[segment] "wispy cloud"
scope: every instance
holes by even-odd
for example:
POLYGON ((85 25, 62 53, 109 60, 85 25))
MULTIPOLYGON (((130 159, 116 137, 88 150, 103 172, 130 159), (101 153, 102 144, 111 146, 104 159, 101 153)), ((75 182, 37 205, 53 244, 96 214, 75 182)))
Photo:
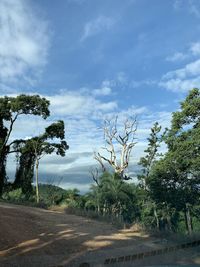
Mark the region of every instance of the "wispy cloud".
POLYGON ((51 106, 52 114, 58 115, 71 116, 81 117, 84 116, 93 115, 93 116, 98 113, 110 112, 115 110, 118 106, 116 101, 111 101, 105 102, 101 101, 95 97, 103 94, 108 93, 106 88, 101 88, 103 89, 98 89, 94 90, 94 94, 95 96, 90 96, 86 91, 86 93, 69 91, 64 92, 61 94, 56 95, 52 96, 46 96, 50 101, 51 102, 51 106))
POLYGON ((159 83, 160 86, 164 87, 169 90, 176 92, 185 92, 189 90, 194 87, 198 87, 200 82, 200 59, 199 59, 187 64, 182 68, 174 70, 169 72, 164 75, 159 83))
POLYGON ((200 18, 200 8, 199 1, 197 0, 189 0, 189 12, 193 15, 194 15, 198 18, 200 18))
POLYGON ((199 59, 187 64, 182 68, 178 69, 174 71, 169 72, 166 74, 165 74, 163 78, 169 79, 174 78, 178 78, 183 79, 195 76, 200 74, 200 59, 199 59))
POLYGON ((158 84, 160 86, 172 91, 177 92, 186 92, 192 88, 197 87, 199 87, 200 81, 200 57, 199 59, 200 53, 200 41, 196 41, 196 42, 191 43, 188 45, 188 49, 183 53, 181 52, 177 52, 173 55, 166 58, 166 60, 176 64, 178 62, 181 63, 181 60, 183 65, 182 67, 168 72, 162 76, 161 80, 158 84), (182 62, 185 60, 187 62, 182 62))
POLYGON ((99 89, 95 89, 93 92, 94 95, 99 96, 107 96, 111 94, 112 90, 110 87, 104 86, 103 87, 99 89))
POLYGON ((180 52, 177 52, 175 53, 171 56, 169 56, 165 59, 168 61, 173 62, 182 61, 186 59, 187 57, 188 59, 188 55, 184 54, 180 52))
POLYGON ((195 56, 199 56, 200 54, 200 42, 195 42, 191 44, 190 49, 191 53, 195 56))
POLYGON ((176 52, 172 55, 166 57, 166 61, 173 62, 180 62, 187 59, 191 59, 192 57, 194 58, 195 56, 199 56, 200 54, 200 41, 196 41, 198 42, 194 42, 190 44, 187 50, 188 51, 182 52, 176 52))
POLYGON ((193 17, 194 16, 199 19, 200 17, 200 4, 199 0, 183 0, 185 1, 179 0, 174 0, 173 4, 173 8, 177 11, 180 11, 184 9, 185 10, 190 13, 193 17))
POLYGON ((19 0, 18 1, 12 0, 1 0, 0 3, 0 52, 0 78, 2 83, 8 83, 23 80, 29 83, 33 81, 36 75, 38 75, 42 68, 46 63, 49 43, 47 22, 41 19, 31 5, 29 1, 19 0))
POLYGON ((197 78, 187 79, 182 79, 178 78, 170 79, 165 81, 161 81, 159 84, 160 86, 165 88, 171 91, 176 92, 186 92, 191 89, 194 88, 198 88, 200 83, 200 77, 195 77, 197 78))
POLYGON ((91 37, 101 32, 110 30, 113 26, 115 24, 115 20, 112 18, 101 15, 95 19, 90 21, 85 24, 83 32, 81 39, 81 41, 83 41, 90 37, 91 37))

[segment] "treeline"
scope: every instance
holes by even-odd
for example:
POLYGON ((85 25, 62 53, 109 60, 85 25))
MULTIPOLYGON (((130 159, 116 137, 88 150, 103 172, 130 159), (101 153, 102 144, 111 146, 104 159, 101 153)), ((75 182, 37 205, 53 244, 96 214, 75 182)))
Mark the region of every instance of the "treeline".
MULTIPOLYGON (((99 218, 110 218, 113 222, 117 222, 129 224, 138 223, 148 228, 176 232, 191 232, 200 230, 200 106, 200 89, 193 89, 189 93, 176 112, 172 113, 172 119, 170 129, 164 129, 156 122, 152 127, 148 139, 148 143, 143 156, 138 163, 140 167, 140 172, 137 177, 137 182, 133 183, 126 173, 130 160, 131 152, 137 142, 135 135, 137 131, 137 120, 128 118, 119 128, 119 122, 117 117, 112 120, 104 122, 103 129, 105 141, 104 153, 95 151, 94 157, 99 164, 100 168, 92 170, 91 174, 94 182, 87 194, 81 195, 78 190, 63 190, 54 186, 40 185, 40 201, 49 205, 63 205, 74 212, 99 218), (165 146, 165 153, 161 153, 165 146)), ((17 198, 31 198, 36 191, 38 197, 37 187, 32 187, 34 166, 36 170, 36 178, 40 158, 44 155, 55 152, 63 157, 68 146, 64 139, 64 122, 60 121, 54 123, 45 129, 43 134, 26 140, 13 140, 9 141, 13 126, 17 118, 22 114, 37 115, 45 118, 49 116, 49 102, 45 99, 38 96, 26 96, 22 95, 15 98, 0 98, 0 141, 1 145, 0 156, 0 193, 9 200, 17 198), (11 184, 6 181, 6 161, 8 154, 16 152, 18 161, 15 181, 11 184), (10 122, 9 127, 4 125, 6 121, 10 122), (53 143, 55 137, 57 141, 53 143)))
POLYGON ((74 203, 75 207, 87 210, 92 211, 101 216, 111 215, 114 220, 130 223, 138 222, 146 227, 176 232, 179 231, 191 233, 200 230, 200 123, 200 91, 197 89, 193 89, 189 93, 185 100, 180 104, 180 109, 172 114, 171 128, 162 130, 160 125, 156 122, 152 127, 150 135, 148 139, 148 145, 143 156, 140 160, 141 172, 138 176, 138 183, 129 183, 125 180, 129 178, 123 174, 129 162, 129 158, 125 156, 125 161, 122 155, 126 154, 126 149, 130 144, 133 148, 133 138, 129 139, 131 132, 135 132, 134 123, 125 123, 125 135, 120 135, 115 126, 108 127, 104 127, 105 140, 107 144, 106 148, 110 155, 110 159, 100 155, 100 153, 96 153, 96 158, 99 162, 102 168, 102 174, 98 175, 93 174, 94 184, 89 192, 74 203), (117 155, 113 152, 117 140, 121 147, 121 165, 115 164, 117 155), (104 163, 106 162, 113 167, 114 173, 107 172, 104 163), (168 148, 164 154, 160 153, 161 147, 164 145, 168 148))

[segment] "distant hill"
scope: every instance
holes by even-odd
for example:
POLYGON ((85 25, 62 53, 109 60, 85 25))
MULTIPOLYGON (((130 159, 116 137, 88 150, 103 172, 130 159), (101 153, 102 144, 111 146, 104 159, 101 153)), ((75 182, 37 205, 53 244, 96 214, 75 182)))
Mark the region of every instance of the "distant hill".
POLYGON ((64 189, 54 185, 48 184, 39 184, 39 186, 40 200, 49 206, 49 205, 53 205, 58 204, 64 199, 67 193, 67 190, 64 189))

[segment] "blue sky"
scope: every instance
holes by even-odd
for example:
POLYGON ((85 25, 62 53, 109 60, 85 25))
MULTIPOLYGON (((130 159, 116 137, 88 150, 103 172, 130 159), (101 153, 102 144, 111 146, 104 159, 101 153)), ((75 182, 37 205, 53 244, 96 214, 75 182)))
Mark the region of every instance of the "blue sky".
MULTIPOLYGON (((117 114, 123 118, 129 115, 137 115, 139 124, 137 133, 138 143, 133 150, 129 172, 133 177, 137 169, 136 164, 145 147, 149 129, 154 122, 159 121, 165 127, 169 126, 171 113, 177 109, 179 101, 184 98, 190 88, 200 86, 200 1, 196 0, 122 0, 61 0, 57 1, 41 0, 0 0, 0 95, 26 93, 38 93, 50 99, 52 116, 46 122, 39 118, 28 118, 22 117, 15 127, 12 138, 32 136, 41 132, 46 125, 58 119, 63 119, 66 124, 66 135, 70 148, 65 158, 59 158, 54 155, 46 157, 43 161, 41 167, 42 178, 44 182, 50 177, 63 177, 62 186, 67 188, 76 186, 83 191, 88 189, 91 180, 87 171, 96 163, 93 159, 93 151, 99 149, 103 143, 102 133, 98 128, 101 121, 105 118, 117 114)), ((8 171, 12 172, 14 168, 12 157, 9 162, 8 171)))

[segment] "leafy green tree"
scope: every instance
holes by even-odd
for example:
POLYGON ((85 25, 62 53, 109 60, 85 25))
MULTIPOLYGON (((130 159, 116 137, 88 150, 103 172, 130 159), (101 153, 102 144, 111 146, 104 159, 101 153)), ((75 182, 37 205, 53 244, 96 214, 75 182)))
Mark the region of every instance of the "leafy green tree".
POLYGON ((40 192, 40 201, 48 206, 57 205, 59 205, 64 199, 67 191, 63 189, 56 185, 48 184, 49 183, 45 184, 39 184, 40 192))
POLYGON ((158 157, 162 155, 161 154, 157 152, 159 148, 164 136, 166 132, 166 130, 162 135, 161 132, 161 126, 156 122, 151 129, 150 136, 147 138, 148 142, 148 146, 146 150, 144 150, 145 154, 145 156, 141 157, 139 163, 142 167, 142 174, 138 176, 138 177, 141 182, 141 184, 145 191, 146 189, 147 191, 147 180, 149 176, 153 165, 158 157))
POLYGON ((44 98, 42 98, 38 95, 23 95, 23 94, 16 97, 9 97, 5 96, 0 98, 0 196, 1 196, 6 180, 6 161, 8 154, 16 151, 12 150, 12 146, 17 142, 16 140, 10 141, 10 137, 13 130, 14 125, 18 118, 23 115, 33 115, 40 116, 45 119, 49 116, 49 101, 44 98))
POLYGON ((139 165, 143 166, 142 167, 142 174, 138 175, 138 178, 140 182, 140 185, 143 190, 143 196, 144 198, 141 204, 142 214, 144 222, 145 221, 149 221, 145 216, 149 217, 147 216, 154 218, 152 219, 151 220, 151 224, 154 225, 154 221, 156 222, 156 226, 159 230, 160 228, 160 223, 159 216, 157 210, 156 203, 151 199, 148 184, 148 180, 150 176, 152 169, 152 168, 161 155, 158 151, 159 148, 164 137, 166 133, 166 131, 163 132, 165 133, 161 133, 161 126, 156 122, 151 129, 150 135, 147 139, 148 141, 148 145, 146 150, 144 150, 145 154, 146 155, 140 158, 139 165))
POLYGON ((174 208, 179 211, 182 211, 185 215, 186 228, 190 234, 192 231, 192 208, 195 204, 199 204, 200 190, 200 147, 200 93, 199 89, 192 89, 189 93, 185 100, 181 104, 180 111, 174 112, 172 118, 171 128, 166 137, 166 142, 168 146, 168 151, 163 159, 156 164, 151 177, 149 181, 149 185, 151 189, 152 195, 157 202, 166 202, 169 206, 174 208))
POLYGON ((79 208, 80 202, 79 204, 80 198, 80 193, 78 189, 74 188, 75 189, 69 189, 65 191, 64 199, 65 203, 69 206, 67 207, 75 208, 79 208))
POLYGON ((133 184, 129 184, 122 180, 120 175, 116 174, 112 174, 105 171, 99 179, 99 186, 93 185, 91 197, 86 205, 95 206, 99 214, 106 215, 112 215, 117 218, 122 220, 122 219, 128 222, 135 220, 138 215, 138 211, 135 186, 133 184))
POLYGON ((24 191, 27 190, 27 186, 25 187, 23 186, 27 184, 30 189, 33 178, 34 167, 35 167, 36 177, 36 196, 37 204, 39 201, 39 175, 38 177, 39 163, 40 161, 45 155, 55 153, 63 157, 66 151, 69 147, 64 139, 65 138, 64 121, 59 121, 52 124, 46 128, 44 134, 32 138, 26 141, 25 146, 21 148, 21 156, 20 161, 21 165, 17 172, 15 184, 17 183, 24 191), (53 139, 56 139, 56 142, 53 142, 53 139), (30 159, 29 163, 26 159, 30 159))

